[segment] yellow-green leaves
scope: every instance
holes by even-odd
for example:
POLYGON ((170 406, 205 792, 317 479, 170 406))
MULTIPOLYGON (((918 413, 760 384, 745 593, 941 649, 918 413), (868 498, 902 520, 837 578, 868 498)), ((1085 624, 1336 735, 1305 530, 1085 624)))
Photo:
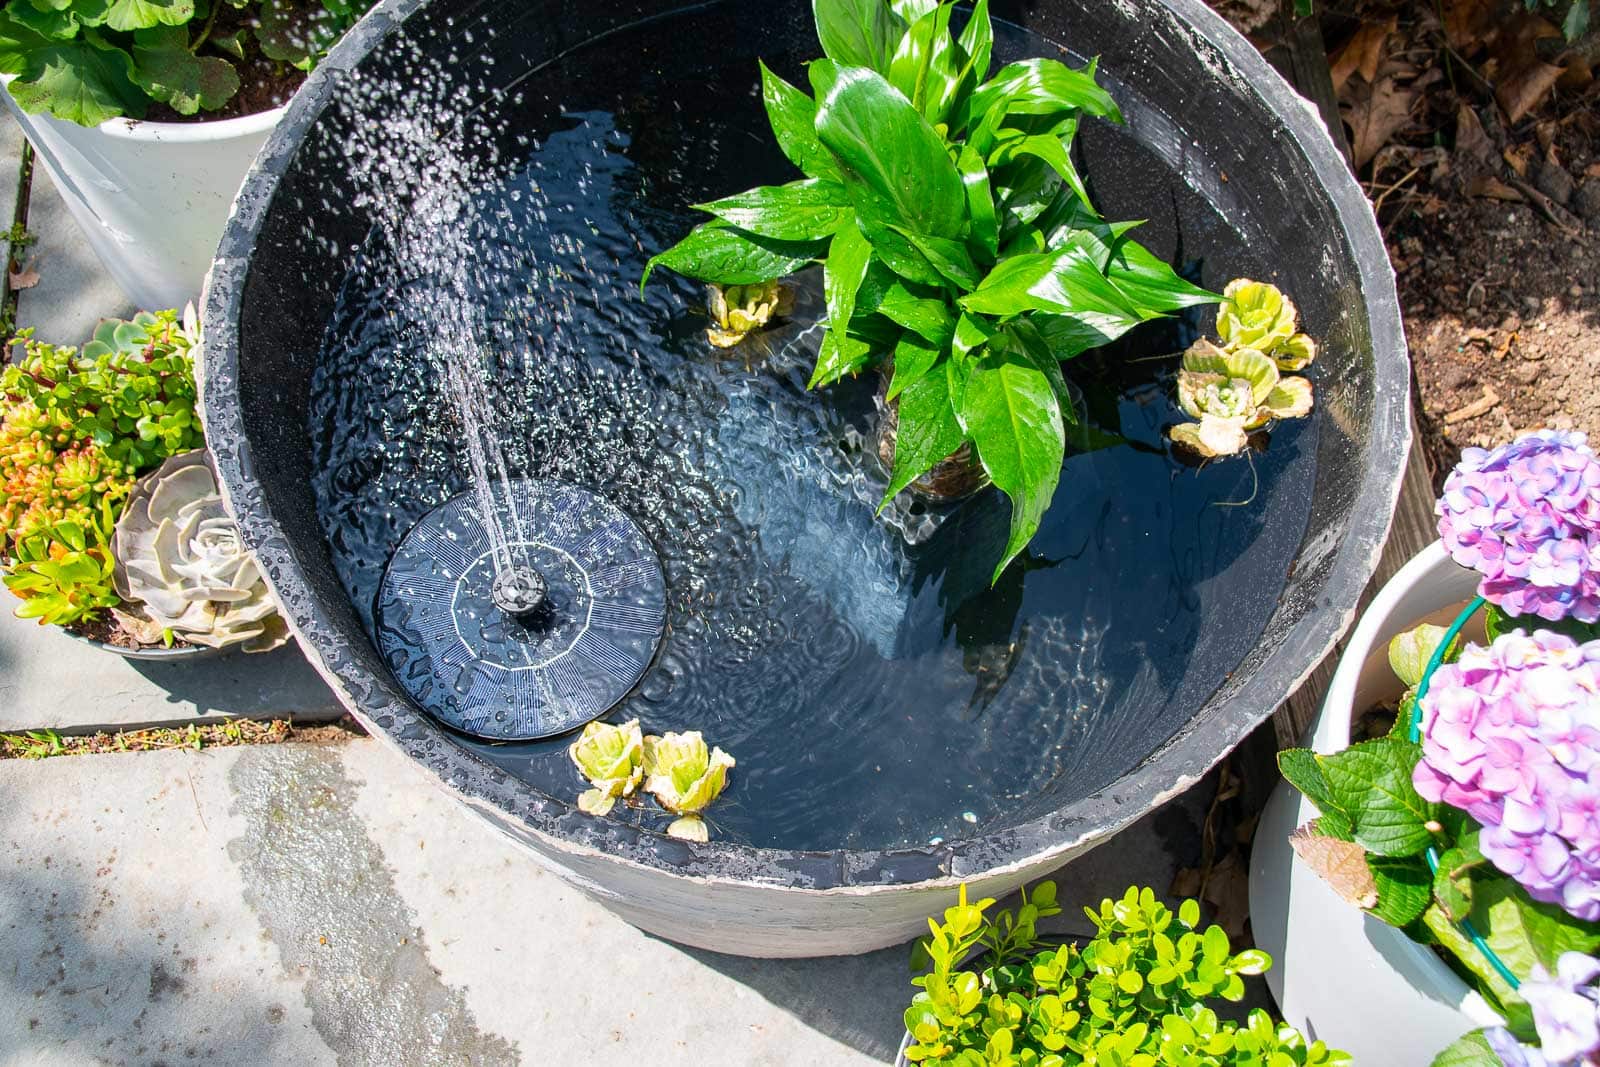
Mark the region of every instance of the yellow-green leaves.
POLYGON ((1240 453, 1248 444, 1247 433, 1275 420, 1308 415, 1313 405, 1313 388, 1307 379, 1280 372, 1303 369, 1315 357, 1316 345, 1310 337, 1296 332, 1297 312, 1288 298, 1272 285, 1240 279, 1228 284, 1218 318, 1218 332, 1225 346, 1201 339, 1185 353, 1177 382, 1179 407, 1195 422, 1179 424, 1170 431, 1171 439, 1203 457, 1212 458, 1240 453))
POLYGON ((590 722, 569 749, 569 754, 579 771, 594 787, 581 795, 578 802, 581 810, 594 815, 604 815, 611 810, 617 799, 631 796, 639 786, 644 773, 644 745, 638 720, 634 719, 620 725, 597 722, 590 722))
POLYGON ((708 748, 699 731, 691 731, 644 738, 644 759, 645 787, 666 810, 682 816, 668 827, 670 836, 702 841, 707 840, 708 832, 700 813, 720 795, 726 784, 727 771, 735 765, 735 760, 719 748, 708 748))
POLYGON ((714 324, 706 330, 710 344, 720 348, 733 348, 751 333, 767 326, 774 317, 790 314, 794 302, 792 291, 781 283, 774 281, 749 285, 720 286, 714 284, 709 287, 708 309, 714 324))

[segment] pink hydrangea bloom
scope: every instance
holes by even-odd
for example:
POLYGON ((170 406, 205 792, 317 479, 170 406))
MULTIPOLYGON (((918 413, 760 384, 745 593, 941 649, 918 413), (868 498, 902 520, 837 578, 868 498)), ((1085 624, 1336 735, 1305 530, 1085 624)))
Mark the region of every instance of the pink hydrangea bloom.
POLYGON ((1491 451, 1469 447, 1447 481, 1437 507, 1439 534, 1455 561, 1481 573, 1479 593, 1512 616, 1533 615, 1553 621, 1571 616, 1585 623, 1600 620, 1600 465, 1581 432, 1537 431, 1491 451))
POLYGON ((1421 797, 1463 809, 1481 824, 1480 850, 1494 866, 1523 885, 1533 899, 1559 905, 1582 920, 1600 920, 1600 640, 1580 645, 1568 637, 1539 629, 1531 635, 1519 630, 1501 636, 1488 648, 1468 644, 1457 662, 1439 667, 1419 708, 1423 755, 1412 775, 1421 797))

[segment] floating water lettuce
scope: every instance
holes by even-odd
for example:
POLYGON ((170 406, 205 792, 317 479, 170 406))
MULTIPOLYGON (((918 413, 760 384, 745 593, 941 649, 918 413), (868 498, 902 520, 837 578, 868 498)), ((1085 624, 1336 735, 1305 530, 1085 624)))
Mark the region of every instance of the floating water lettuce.
POLYGON ((767 326, 774 317, 788 314, 794 303, 792 293, 788 287, 775 281, 754 284, 723 286, 713 284, 709 287, 708 306, 714 325, 707 329, 707 337, 711 344, 720 348, 734 348, 751 333, 767 326))
POLYGON ((1185 353, 1177 382, 1179 407, 1196 422, 1180 424, 1171 430, 1171 439, 1208 458, 1234 454, 1245 449, 1248 433, 1275 419, 1301 417, 1311 412, 1313 390, 1308 379, 1282 375, 1273 360, 1254 348, 1223 349, 1202 338, 1185 353))
POLYGON ((619 725, 597 722, 590 722, 568 751, 579 772, 595 787, 578 796, 579 810, 598 816, 607 814, 618 799, 630 796, 637 790, 644 774, 644 743, 638 718, 619 725))
POLYGON ((709 835, 700 813, 721 794, 726 784, 727 770, 735 766, 735 760, 719 748, 708 748, 699 731, 645 737, 643 742, 645 787, 666 810, 681 816, 668 827, 668 835, 705 842, 709 835))

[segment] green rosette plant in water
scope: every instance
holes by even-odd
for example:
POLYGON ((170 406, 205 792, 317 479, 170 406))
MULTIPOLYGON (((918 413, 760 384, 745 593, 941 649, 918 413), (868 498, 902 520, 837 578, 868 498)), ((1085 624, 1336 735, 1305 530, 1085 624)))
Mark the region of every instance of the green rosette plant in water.
POLYGON ((720 287, 764 285, 821 261, 827 320, 810 386, 821 387, 874 367, 888 374, 887 400, 898 405, 899 429, 884 503, 964 445, 973 445, 985 475, 1012 501, 1011 531, 995 576, 1026 547, 1054 496, 1064 460, 1068 425, 1078 419, 1060 364, 1155 318, 1223 299, 1190 283, 1127 235, 1136 223, 1109 223, 1096 212, 1072 155, 1079 126, 1088 117, 1122 121, 1116 103, 1096 81, 1094 64, 1078 70, 1052 59, 1023 59, 990 74, 993 39, 987 0, 980 0, 958 35, 952 31, 953 3, 930 0, 814 0, 814 15, 824 57, 809 64, 810 95, 761 66, 762 95, 778 146, 805 176, 697 206, 714 217, 648 263, 644 279, 659 265, 720 287))
POLYGON ((632 796, 640 785, 644 772, 644 746, 638 718, 620 725, 591 721, 569 749, 569 754, 580 773, 595 787, 578 796, 579 808, 589 814, 606 815, 618 800, 632 796))
POLYGON ((1038 932, 1038 921, 1060 914, 1055 884, 1047 881, 1021 893, 1018 910, 988 915, 993 899, 969 903, 964 885, 957 904, 934 921, 913 956, 918 991, 904 1015, 910 1040, 905 1059, 932 1067, 1070 1067, 1084 1063, 1109 1067, 1336 1067, 1350 1059, 1256 1009, 1243 1026, 1220 1018, 1207 1002, 1242 1000, 1245 977, 1265 973, 1271 960, 1255 948, 1235 954, 1221 927, 1199 928, 1200 905, 1188 899, 1174 913, 1148 889, 1129 888, 1123 897, 1083 911, 1098 932, 1087 945, 1053 943, 1038 932))
POLYGON ((721 749, 708 746, 699 731, 643 736, 637 719, 619 725, 591 722, 569 747, 569 755, 581 775, 594 787, 577 797, 580 810, 599 817, 608 814, 619 799, 634 803, 641 786, 665 811, 677 816, 665 830, 670 836, 702 842, 709 840, 709 830, 702 813, 720 796, 727 784, 727 771, 736 765, 736 760, 721 749))

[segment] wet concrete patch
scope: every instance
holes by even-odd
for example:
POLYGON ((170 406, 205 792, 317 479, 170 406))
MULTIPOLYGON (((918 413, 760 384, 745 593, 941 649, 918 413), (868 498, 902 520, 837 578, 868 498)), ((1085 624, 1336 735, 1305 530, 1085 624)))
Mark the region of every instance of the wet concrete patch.
POLYGON ((460 989, 445 985, 430 964, 415 915, 400 896, 381 853, 352 809, 356 790, 336 749, 289 746, 243 752, 228 776, 235 800, 231 813, 243 821, 244 831, 227 846, 244 879, 246 897, 289 971, 305 975, 305 996, 316 1030, 336 1053, 340 1064, 517 1064, 520 1058, 514 1044, 479 1029, 460 989))

